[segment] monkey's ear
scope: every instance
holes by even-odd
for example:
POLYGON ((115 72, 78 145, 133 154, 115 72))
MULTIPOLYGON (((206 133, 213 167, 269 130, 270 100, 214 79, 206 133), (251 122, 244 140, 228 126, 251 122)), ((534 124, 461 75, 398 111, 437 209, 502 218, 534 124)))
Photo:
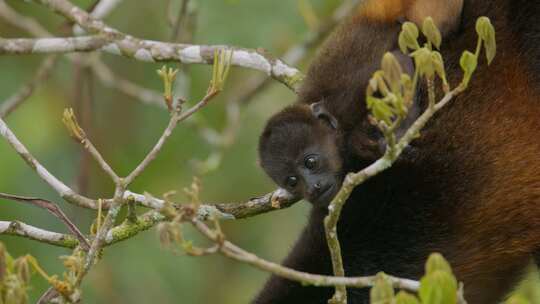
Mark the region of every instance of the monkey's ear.
POLYGON ((327 111, 322 101, 311 104, 310 106, 313 116, 326 122, 328 125, 337 130, 339 126, 337 119, 330 113, 327 111))
POLYGON ((444 35, 456 29, 460 23, 464 0, 416 0, 411 3, 409 8, 405 11, 405 18, 410 21, 415 23, 419 26, 422 26, 423 20, 428 17, 432 17, 435 23, 438 27, 443 35, 444 35))

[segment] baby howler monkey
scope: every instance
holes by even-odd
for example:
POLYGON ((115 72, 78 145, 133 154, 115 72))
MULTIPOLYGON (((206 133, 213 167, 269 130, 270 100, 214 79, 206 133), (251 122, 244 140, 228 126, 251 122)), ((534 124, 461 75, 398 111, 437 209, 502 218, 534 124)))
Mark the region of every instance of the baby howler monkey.
MULTIPOLYGON (((431 252, 441 252, 450 262, 458 279, 465 283, 465 296, 469 303, 490 304, 500 302, 522 276, 531 258, 540 258, 540 42, 540 2, 520 0, 367 0, 329 37, 310 67, 296 103, 273 116, 262 133, 259 146, 261 165, 276 184, 313 204, 308 223, 283 265, 303 271, 331 275, 332 269, 322 221, 327 213, 327 206, 340 187, 346 173, 360 170, 382 155, 385 143, 382 134, 369 122, 364 91, 384 52, 399 54, 397 40, 403 21, 418 23, 431 15, 443 34, 442 52, 449 82, 457 85, 463 76, 458 61, 463 50, 475 48, 476 43, 475 20, 481 16, 489 17, 497 31, 497 57, 490 66, 480 65, 468 89, 428 123, 421 135, 391 168, 355 189, 345 205, 338 227, 346 276, 371 275, 379 271, 410 278, 419 278, 423 272, 423 263, 431 252)), ((333 288, 308 287, 273 275, 253 303, 326 303, 333 293, 333 288)), ((420 86, 410 110, 410 121, 405 121, 402 128, 406 129, 427 106, 425 88, 420 86)), ((349 303, 368 303, 368 291, 364 289, 348 289, 349 303)), ((406 55, 397 55, 407 73, 413 70, 412 64, 406 55)))

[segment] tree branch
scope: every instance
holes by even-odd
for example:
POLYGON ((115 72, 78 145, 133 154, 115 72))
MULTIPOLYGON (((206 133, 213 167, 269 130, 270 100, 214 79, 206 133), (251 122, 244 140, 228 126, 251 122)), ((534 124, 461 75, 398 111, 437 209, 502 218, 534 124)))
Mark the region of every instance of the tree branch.
POLYGON ((90 245, 84 235, 80 231, 77 227, 65 214, 57 205, 47 200, 31 197, 26 197, 0 193, 0 197, 8 200, 17 201, 27 203, 47 210, 65 224, 68 229, 79 241, 84 250, 85 249, 88 250, 90 245))
POLYGON ((95 201, 83 196, 79 195, 53 175, 34 158, 23 144, 19 140, 0 117, 0 134, 19 155, 38 175, 45 182, 57 192, 62 198, 71 203, 82 207, 94 209, 96 208, 95 201))
MULTIPOLYGON (((283 189, 279 189, 265 195, 255 198, 243 203, 228 203, 206 204, 201 204, 196 212, 199 220, 207 220, 212 216, 226 220, 246 218, 273 211, 287 208, 300 200, 294 197, 283 189)), ((165 201, 160 199, 155 198, 149 195, 143 195, 127 191, 123 194, 125 200, 133 201, 137 203, 155 210, 162 210, 165 206, 165 201)), ((175 203, 174 205, 181 209, 184 204, 179 204, 175 203)))
POLYGON ((0 221, 0 234, 6 234, 11 235, 20 236, 41 242, 49 244, 56 246, 64 247, 73 249, 79 244, 78 240, 74 237, 70 235, 53 232, 35 227, 18 221, 0 221))
MULTIPOLYGON (((116 55, 120 55, 139 60, 152 62, 161 61, 178 61, 184 63, 212 64, 215 51, 222 49, 233 50, 232 65, 258 70, 263 72, 295 91, 299 89, 303 74, 296 69, 287 65, 282 61, 257 51, 243 48, 233 48, 226 46, 199 45, 166 43, 157 41, 143 40, 125 34, 92 17, 88 13, 65 0, 35 0, 55 12, 76 23, 89 33, 98 33, 105 37, 109 42, 106 46, 96 48, 116 55)), ((88 51, 88 47, 83 50, 88 51)), ((54 46, 60 49, 62 47, 54 46)))
MULTIPOLYGON (((343 286, 360 288, 373 286, 375 282, 376 276, 356 277, 340 277, 319 275, 299 271, 285 267, 281 265, 263 259, 254 254, 244 250, 228 241, 224 240, 214 231, 202 222, 196 219, 190 219, 193 226, 209 239, 219 244, 219 251, 224 255, 235 260, 245 263, 260 269, 288 279, 310 285, 322 287, 323 286, 343 286)), ((419 282, 412 280, 388 276, 394 288, 410 290, 411 291, 417 291, 419 287, 419 282)))
POLYGON ((148 166, 150 162, 154 160, 166 141, 170 136, 172 132, 178 123, 186 119, 206 105, 207 105, 209 101, 220 92, 211 90, 203 97, 204 98, 188 110, 184 112, 180 112, 180 109, 175 110, 172 114, 171 118, 168 125, 161 136, 156 144, 143 160, 124 180, 124 185, 128 185, 148 166))
MULTIPOLYGON (((100 81, 106 87, 116 89, 127 95, 140 100, 144 103, 165 108, 162 95, 153 90, 147 89, 136 84, 115 74, 97 56, 88 60, 84 60, 83 64, 89 66, 100 81)), ((24 30, 37 37, 52 37, 52 34, 39 24, 32 19, 19 14, 10 7, 2 0, 0 0, 0 16, 12 25, 24 30)), ((8 105, 14 101, 8 103, 8 101, 14 98, 18 99, 23 97, 15 97, 24 94, 25 98, 28 91, 27 86, 30 86, 30 82, 28 85, 21 88, 18 93, 6 101, 0 111, 0 119, 6 116, 1 114, 6 111, 3 107, 8 108, 8 105)), ((103 17, 103 13, 110 13, 111 5, 118 4, 119 0, 112 0, 110 1, 102 1, 94 8, 94 12, 99 10, 102 2, 108 3, 106 6, 109 11, 100 11, 99 16, 103 17)), ((66 56, 72 62, 79 60, 72 56, 66 56)))
POLYGON ((58 38, 24 38, 6 39, 0 38, 0 54, 13 54, 17 55, 22 54, 41 54, 60 53, 83 52, 87 52, 99 50, 110 42, 110 38, 103 35, 95 35, 91 36, 72 37, 58 38))

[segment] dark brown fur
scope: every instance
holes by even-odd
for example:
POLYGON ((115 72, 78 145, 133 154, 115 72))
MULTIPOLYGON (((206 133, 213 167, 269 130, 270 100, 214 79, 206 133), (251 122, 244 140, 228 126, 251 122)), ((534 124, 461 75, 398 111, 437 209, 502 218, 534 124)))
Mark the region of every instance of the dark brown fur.
MULTIPOLYGON (((525 0, 465 0, 459 26, 450 29, 443 41, 442 51, 452 85, 459 83, 462 74, 458 63, 461 52, 466 49, 474 50, 476 38, 474 27, 476 18, 483 15, 490 17, 497 32, 498 54, 489 68, 483 59, 468 89, 432 120, 413 145, 415 152, 404 155, 394 167, 357 188, 348 201, 338 227, 347 276, 370 275, 381 270, 394 275, 417 278, 422 274, 424 262, 430 252, 439 251, 450 261, 459 280, 464 282, 467 301, 476 304, 498 303, 520 279, 531 257, 540 255, 540 76, 540 2, 525 0)), ((374 0, 394 8, 397 1, 403 4, 398 12, 393 11, 380 18, 380 12, 361 10, 332 35, 311 66, 298 100, 298 106, 322 101, 340 123, 344 172, 357 171, 379 154, 374 140, 376 132, 367 124, 364 94, 368 79, 378 67, 383 53, 395 49, 400 26, 395 20, 408 15, 413 1, 374 0)), ((325 207, 314 205, 307 228, 283 264, 301 270, 316 273, 331 274, 331 266, 325 241, 322 220, 326 213, 325 207)), ((333 291, 328 288, 308 287, 273 276, 254 303, 325 303, 333 291)), ((349 289, 349 303, 367 303, 367 290, 349 289)), ((425 95, 420 93, 419 106, 425 103, 425 95)), ((279 113, 272 120, 279 125, 279 113)))

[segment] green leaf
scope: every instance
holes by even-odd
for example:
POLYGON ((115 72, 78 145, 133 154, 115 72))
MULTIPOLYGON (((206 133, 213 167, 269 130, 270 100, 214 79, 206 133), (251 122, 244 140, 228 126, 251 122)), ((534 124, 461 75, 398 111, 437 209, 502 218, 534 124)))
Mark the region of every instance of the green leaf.
POLYGON ((420 47, 417 40, 419 35, 418 29, 414 23, 410 22, 405 22, 402 26, 402 30, 399 35, 398 41, 400 48, 403 53, 407 54, 407 49, 417 50, 420 47))
POLYGON ((407 293, 403 291, 400 291, 397 295, 395 299, 395 304, 420 304, 420 303, 417 298, 413 295, 407 293))
POLYGON ((425 47, 424 47, 417 50, 410 55, 414 58, 416 69, 420 76, 424 76, 431 77, 433 76, 435 72, 433 64, 432 59, 431 51, 425 47))
POLYGON ((394 290, 390 281, 389 281, 384 273, 378 273, 377 275, 375 284, 370 291, 370 297, 371 303, 384 304, 391 304, 394 296, 394 290))
POLYGON ((461 57, 460 61, 460 65, 462 69, 464 72, 464 84, 467 85, 470 79, 470 78, 476 69, 477 67, 477 56, 469 51, 464 51, 461 57))
POLYGON ((434 67, 434 69, 436 73, 443 81, 446 80, 444 61, 441 54, 437 51, 432 51, 431 55, 432 59, 432 63, 434 67))
POLYGON ((452 270, 450 265, 440 253, 432 253, 429 257, 426 263, 425 267, 425 271, 426 275, 428 275, 437 271, 441 271, 446 272, 450 274, 452 274, 452 270))
POLYGON ((406 38, 403 33, 400 33, 398 37, 398 44, 400 49, 402 53, 407 54, 408 54, 408 45, 406 39, 406 38))
POLYGON ((400 64, 396 58, 390 51, 384 54, 382 60, 381 65, 384 75, 383 73, 385 79, 390 86, 392 92, 397 93, 400 87, 400 81, 402 72, 402 68, 400 64))
POLYGON ((441 42, 442 41, 441 34, 439 30, 431 17, 427 17, 423 22, 422 29, 423 34, 425 35, 428 40, 429 41, 438 49, 440 48, 441 42))
POLYGON ((457 301, 457 282, 454 276, 447 272, 438 270, 440 271, 435 271, 423 277, 420 282, 419 296, 421 300, 422 304, 455 304, 457 301))
POLYGON ((375 98, 376 97, 372 97, 367 100, 368 104, 368 108, 370 108, 373 116, 374 116, 377 121, 384 121, 387 125, 391 125, 391 120, 393 116, 393 112, 390 106, 381 99, 375 98))
POLYGON ((477 19, 476 26, 476 31, 478 35, 483 42, 486 54, 487 63, 490 64, 494 58, 496 53, 496 45, 495 30, 488 17, 481 17, 477 19))
POLYGON ((478 35, 482 40, 485 40, 487 37, 488 33, 488 29, 491 25, 490 19, 484 16, 480 17, 479 17, 476 22, 475 28, 478 35))

